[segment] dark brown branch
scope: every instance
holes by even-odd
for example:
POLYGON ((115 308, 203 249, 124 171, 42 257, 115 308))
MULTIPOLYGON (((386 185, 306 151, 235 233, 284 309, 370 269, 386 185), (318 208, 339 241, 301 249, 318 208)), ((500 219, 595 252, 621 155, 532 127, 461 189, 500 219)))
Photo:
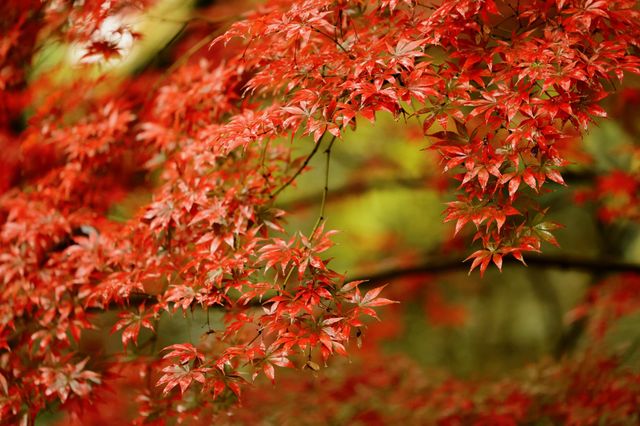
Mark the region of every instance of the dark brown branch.
MULTIPOLYGON (((576 270, 601 274, 614 273, 635 273, 640 274, 640 264, 617 261, 608 259, 581 257, 569 255, 530 255, 524 259, 528 266, 543 269, 576 270)), ((469 262, 462 262, 462 257, 444 259, 432 259, 420 264, 412 266, 387 269, 360 276, 348 277, 348 281, 365 280, 371 285, 406 277, 451 272, 466 272, 469 268, 469 262)), ((154 303, 156 300, 155 296, 144 294, 134 294, 127 300, 132 307, 143 302, 154 303)), ((525 266, 511 256, 503 259, 504 266, 515 265, 525 266)), ((248 306, 260 306, 252 303, 248 306)))
MULTIPOLYGON (((341 187, 332 190, 327 200, 329 202, 334 202, 338 200, 361 195, 370 191, 378 189, 409 188, 410 189, 429 189, 434 187, 436 176, 421 176, 417 177, 406 177, 379 179, 368 181, 356 181, 348 183, 341 187)), ((281 204, 280 207, 288 211, 297 211, 306 209, 315 206, 322 197, 322 192, 304 196, 281 204)), ((563 176, 568 185, 575 185, 586 182, 592 181, 597 175, 589 171, 578 172, 566 171, 563 176)))
POLYGON ((320 214, 317 220, 311 233, 311 238, 313 238, 316 231, 325 218, 325 210, 326 202, 328 195, 328 188, 330 163, 331 153, 332 147, 337 138, 336 136, 333 136, 328 146, 325 151, 326 158, 325 169, 325 174, 324 185, 322 194, 322 198, 320 210, 320 214))
MULTIPOLYGON (((640 274, 640 264, 616 261, 608 259, 581 257, 566 255, 533 255, 526 258, 528 266, 546 269, 577 270, 595 273, 602 275, 609 273, 635 273, 640 274)), ((460 257, 445 259, 432 259, 421 264, 408 267, 387 269, 361 276, 348 277, 348 281, 363 280, 367 281, 366 285, 373 285, 405 277, 452 272, 462 272, 468 270, 469 264, 462 261, 460 257)), ((157 296, 141 293, 130 295, 127 301, 127 305, 136 306, 144 302, 151 304, 157 303, 157 296)), ((94 313, 116 309, 122 309, 123 305, 112 304, 103 309, 90 308, 86 311, 94 313)), ((10 346, 16 343, 25 330, 15 332, 8 340, 10 346)), ((512 264, 521 264, 516 259, 509 257, 503 260, 505 266, 512 264)), ((261 306, 260 302, 252 301, 248 306, 256 307, 261 306)))
POLYGON ((326 129, 320 138, 315 144, 314 148, 312 150, 306 158, 300 168, 296 170, 296 172, 280 187, 269 196, 272 200, 276 197, 294 181, 302 172, 308 165, 310 161, 314 156, 317 152, 322 142, 323 137, 326 133, 326 129))
POLYGON ((345 48, 337 39, 322 31, 312 26, 311 28, 318 33, 322 35, 330 40, 336 44, 350 59, 355 59, 354 55, 347 50, 345 48))
MULTIPOLYGON (((536 267, 545 269, 578 270, 589 272, 610 273, 640 273, 640 264, 616 261, 614 260, 572 256, 552 255, 531 255, 524 259, 530 267, 536 267)), ((372 284, 415 275, 434 274, 459 271, 465 271, 469 269, 469 264, 463 262, 459 257, 449 259, 435 259, 427 261, 421 264, 403 268, 394 268, 360 277, 350 277, 348 281, 359 280, 367 280, 372 284)), ((509 257, 504 259, 504 265, 515 264, 521 264, 515 258, 509 257)))

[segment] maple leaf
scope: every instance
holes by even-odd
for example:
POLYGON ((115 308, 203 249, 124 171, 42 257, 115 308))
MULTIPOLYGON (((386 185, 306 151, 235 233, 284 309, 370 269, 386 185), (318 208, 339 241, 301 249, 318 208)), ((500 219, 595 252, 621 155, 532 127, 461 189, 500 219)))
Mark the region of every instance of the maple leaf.
POLYGON ((186 364, 190 362, 195 360, 204 361, 204 355, 195 347, 189 343, 182 344, 176 344, 165 347, 162 351, 169 351, 162 358, 165 359, 175 358, 182 364, 186 364))
MULTIPOLYGON (((398 302, 383 298, 378 297, 380 293, 386 286, 386 284, 370 290, 362 297, 359 289, 357 285, 361 282, 355 282, 358 284, 352 284, 355 291, 351 294, 347 294, 347 300, 352 303, 356 304, 362 313, 378 319, 376 312, 370 308, 383 306, 396 303, 398 302)), ((344 292, 350 291, 349 289, 344 292)))
POLYGON ((284 367, 293 369, 294 365, 288 357, 288 353, 283 350, 275 351, 269 354, 263 359, 262 364, 262 368, 265 375, 275 384, 275 371, 274 366, 284 367))
POLYGON ((84 369, 90 358, 86 358, 77 364, 70 364, 62 365, 56 368, 48 367, 43 367, 40 369, 41 373, 41 382, 46 386, 45 393, 47 395, 57 394, 60 402, 64 403, 69 398, 70 392, 80 397, 84 397, 88 396, 92 389, 94 384, 101 384, 101 377, 98 373, 84 369))
POLYGON ((559 243, 551 232, 562 227, 558 224, 550 222, 542 222, 533 226, 533 230, 536 235, 546 241, 554 245, 559 247, 559 243))
POLYGON ((144 304, 139 307, 138 313, 128 312, 119 313, 119 320, 114 325, 111 330, 111 334, 122 329, 122 342, 125 352, 129 342, 132 341, 137 345, 137 341, 141 326, 154 332, 154 327, 151 321, 153 317, 153 313, 145 313, 144 304))
POLYGON ((179 385, 181 393, 184 393, 194 381, 204 384, 205 380, 205 376, 202 369, 193 369, 186 364, 173 364, 162 369, 163 374, 157 382, 156 386, 165 386, 163 390, 163 394, 166 395, 175 387, 179 385))
POLYGON ((86 51, 83 56, 85 60, 94 56, 100 56, 107 60, 120 57, 121 53, 121 50, 117 42, 106 40, 97 40, 92 42, 86 47, 86 51))
POLYGON ((502 266, 502 255, 491 250, 477 250, 464 260, 467 261, 473 259, 469 272, 469 274, 477 267, 479 267, 480 273, 482 277, 483 275, 492 260, 501 270, 502 266))

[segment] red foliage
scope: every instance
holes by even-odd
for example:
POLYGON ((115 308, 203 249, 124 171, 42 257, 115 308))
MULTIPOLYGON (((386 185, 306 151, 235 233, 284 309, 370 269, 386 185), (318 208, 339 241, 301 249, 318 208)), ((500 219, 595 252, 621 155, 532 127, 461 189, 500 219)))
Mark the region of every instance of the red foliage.
POLYGON ((259 388, 250 390, 244 406, 230 412, 228 417, 217 419, 222 424, 255 424, 265 419, 282 425, 355 424, 380 425, 409 424, 426 424, 442 426, 465 425, 517 425, 546 421, 551 424, 584 425, 596 425, 605 412, 608 424, 632 424, 637 417, 637 405, 640 401, 640 375, 627 370, 617 370, 618 362, 588 357, 553 366, 544 362, 530 366, 508 378, 495 382, 483 380, 464 380, 427 374, 410 361, 400 358, 364 362, 355 366, 336 366, 337 374, 328 374, 315 378, 284 377, 278 385, 278 392, 268 392, 259 388), (355 372, 344 372, 347 368, 355 372))
MULTIPOLYGON (((226 54, 181 61, 161 76, 146 70, 124 82, 113 79, 82 80, 61 88, 43 78, 29 83, 26 72, 46 40, 55 39, 84 46, 84 59, 108 60, 123 54, 121 39, 138 37, 126 24, 103 26, 109 19, 144 9, 149 1, 8 0, 0 6, 0 147, 4 153, 0 162, 0 417, 4 423, 31 422, 44 408, 56 406, 79 415, 122 374, 136 405, 137 422, 202 417, 240 398, 245 383, 262 374, 274 381, 276 366, 317 370, 334 354, 346 355, 346 345, 363 331, 363 317, 377 317, 373 309, 393 302, 379 295, 383 287, 366 290, 332 270, 324 252, 332 245, 322 217, 311 231, 284 235, 284 212, 274 208, 274 198, 297 177, 289 146, 276 141, 283 136, 308 135, 327 149, 362 118, 373 122, 379 112, 420 119, 431 150, 440 153, 443 169, 460 182, 456 200, 447 204, 445 221, 456 221, 456 232, 472 223, 480 248, 468 257, 483 274, 491 262, 501 268, 505 255, 522 260, 524 252, 540 250, 542 241, 557 243, 551 232, 559 226, 544 219, 546 212, 536 202, 537 195, 564 183, 560 171, 567 162, 561 144, 606 112, 598 105, 627 73, 639 73, 640 17, 633 0, 555 0, 440 0, 423 4, 410 0, 272 0, 235 23, 212 43, 218 50, 229 44, 226 54), (222 329, 208 329, 199 345, 183 342, 156 349, 154 341, 140 342, 143 332, 156 333, 162 313, 192 313, 195 309, 222 313, 222 329), (120 335, 124 351, 116 354, 91 354, 82 338, 99 325, 98 312, 119 311, 113 331, 120 335), (107 213, 119 199, 137 187, 153 191, 153 199, 126 222, 112 220, 107 213), (143 379, 122 373, 130 366, 145 366, 143 379)), ((523 420, 533 397, 518 389, 482 399, 483 411, 465 401, 448 401, 448 391, 434 390, 445 398, 439 413, 445 424, 497 424, 523 420), (469 413, 446 415, 452 404, 469 413)), ((637 203, 637 182, 618 174, 613 182, 602 180, 602 192, 611 183, 637 203)), ((443 323, 461 322, 462 312, 431 311, 443 323)), ((358 420, 372 425, 383 421, 380 412, 360 411, 358 420)), ((560 406, 552 415, 571 423, 575 413, 563 413, 560 406)), ((414 406, 437 403, 412 400, 414 406)))

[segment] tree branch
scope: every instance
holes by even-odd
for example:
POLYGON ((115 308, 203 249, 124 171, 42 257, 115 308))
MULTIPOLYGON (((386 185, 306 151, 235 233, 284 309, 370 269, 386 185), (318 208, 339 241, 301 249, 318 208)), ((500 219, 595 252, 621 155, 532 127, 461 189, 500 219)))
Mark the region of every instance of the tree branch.
MULTIPOLYGON (((415 177, 400 177, 377 179, 369 181, 354 181, 332 190, 330 196, 326 201, 333 202, 342 199, 360 195, 376 189, 390 189, 397 188, 424 189, 435 188, 434 184, 438 177, 434 175, 426 175, 415 177)), ((280 205, 280 207, 288 211, 297 211, 306 209, 315 206, 322 197, 323 193, 313 193, 287 202, 280 205)), ((573 172, 567 171, 562 175, 569 186, 591 181, 597 177, 597 174, 589 171, 577 172, 573 172)))
MULTIPOLYGON (((526 258, 527 266, 544 269, 575 270, 589 272, 596 272, 600 274, 615 273, 635 273, 640 274, 640 264, 625 262, 621 262, 609 259, 583 257, 563 255, 532 255, 526 258)), ((371 285, 400 278, 419 275, 436 274, 451 272, 466 272, 469 268, 469 263, 462 262, 462 257, 453 257, 451 258, 435 258, 413 266, 385 269, 360 276, 347 277, 347 281, 365 280, 367 285, 371 285)), ((145 301, 152 303, 157 300, 154 296, 138 293, 128 298, 128 303, 133 306, 145 301)), ((503 261, 504 267, 511 264, 520 265, 522 264, 513 257, 506 257, 503 261)), ((247 306, 261 306, 251 303, 247 306)))
MULTIPOLYGON (((532 255, 525 259, 528 266, 545 269, 578 270, 589 272, 610 273, 640 273, 640 264, 616 261, 608 259, 558 255, 532 255)), ((444 272, 466 271, 469 267, 468 263, 463 263, 460 257, 446 259, 433 259, 417 265, 403 268, 393 268, 357 277, 350 277, 348 281, 361 280, 367 280, 372 284, 399 278, 416 275, 446 273, 444 272)), ((504 259, 504 265, 521 264, 515 258, 509 257, 504 259)))
POLYGON ((326 130, 325 130, 318 141, 316 142, 314 147, 306 158, 303 163, 289 179, 281 186, 269 196, 272 199, 274 199, 296 179, 308 165, 310 161, 314 156, 317 152, 321 144, 325 134, 326 134, 326 130))
POLYGON ((316 231, 325 218, 325 207, 328 194, 329 170, 330 166, 331 152, 332 147, 337 137, 334 135, 325 151, 326 158, 325 169, 325 174, 324 185, 322 194, 322 198, 320 210, 320 214, 318 218, 310 235, 311 238, 313 238, 316 231))

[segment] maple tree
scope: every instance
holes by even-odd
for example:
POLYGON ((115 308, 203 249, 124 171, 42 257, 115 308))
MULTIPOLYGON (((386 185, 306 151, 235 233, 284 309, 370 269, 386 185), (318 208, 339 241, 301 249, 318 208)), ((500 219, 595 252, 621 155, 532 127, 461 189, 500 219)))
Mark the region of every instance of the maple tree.
MULTIPOLYGON (((412 365, 387 366, 376 346, 375 328, 400 320, 395 301, 423 298, 429 318, 454 326, 464 322, 464 311, 447 305, 441 294, 412 285, 401 291, 383 285, 397 273, 365 273, 364 279, 351 280, 330 265, 333 231, 327 228, 326 209, 333 152, 368 121, 377 125, 385 114, 404 124, 419 144, 412 155, 437 158, 441 172, 418 182, 456 197, 445 204, 444 221, 454 225, 440 251, 452 253, 467 241, 476 246, 464 255, 480 276, 513 260, 545 264, 544 256, 526 256, 558 242, 554 234, 559 228, 543 198, 566 185, 562 174, 572 163, 589 163, 581 149, 581 137, 595 121, 606 116, 605 103, 614 92, 619 105, 608 108, 636 136, 640 129, 624 115, 638 102, 638 90, 626 85, 640 70, 640 11, 633 0, 271 0, 228 18, 216 19, 216 6, 196 6, 179 31, 144 64, 123 76, 108 70, 145 40, 130 19, 153 10, 153 0, 12 0, 1 3, 0 72, 0 273, 0 420, 7 424, 31 424, 47 409, 70 414, 69 421, 99 424, 117 413, 98 410, 99 400, 127 408, 132 423, 208 422, 233 409, 237 420, 251 424, 264 408, 280 404, 287 417, 307 406, 308 423, 341 422, 339 410, 319 411, 314 399, 341 401, 357 383, 384 394, 396 384, 401 398, 392 402, 393 410, 381 413, 365 395, 355 394, 353 404, 366 407, 350 420, 370 424, 429 421, 447 424, 514 424, 542 417, 570 424, 633 421, 640 397, 637 373, 619 368, 619 360, 590 348, 582 353, 579 364, 566 361, 540 366, 542 377, 509 380, 496 386, 450 379, 431 383, 412 365), (307 384, 313 391, 288 405, 247 384, 263 377, 273 383, 284 367, 318 372, 336 355, 348 355, 350 341, 361 346, 363 332, 373 360, 323 386, 307 384), (308 228, 291 230, 282 196, 293 189, 321 156, 320 212, 308 228), (199 337, 161 345, 161 319, 196 316, 205 323, 199 337), (65 81, 64 72, 39 72, 36 63, 52 44, 75 50, 78 71, 65 81), (114 334, 122 345, 115 352, 96 346, 90 334, 114 334), (392 318, 370 328, 367 321, 388 309, 392 318), (131 214, 115 218, 113 209, 131 201, 131 214), (312 141, 310 152, 300 156, 297 148, 306 137, 312 141)), ((584 328, 600 343, 614 320, 637 311, 638 266, 613 260, 602 267, 629 274, 602 279, 568 315, 575 331, 584 328)), ((636 164, 597 175, 573 199, 596 204, 601 222, 638 223, 640 175, 636 164)), ((459 268, 461 258, 405 269, 408 276, 459 268)), ((555 265, 589 268, 589 260, 560 259, 555 265)), ((640 151, 632 143, 625 155, 637 161, 640 151)), ((294 388, 302 383, 286 375, 282 381, 294 388)))

